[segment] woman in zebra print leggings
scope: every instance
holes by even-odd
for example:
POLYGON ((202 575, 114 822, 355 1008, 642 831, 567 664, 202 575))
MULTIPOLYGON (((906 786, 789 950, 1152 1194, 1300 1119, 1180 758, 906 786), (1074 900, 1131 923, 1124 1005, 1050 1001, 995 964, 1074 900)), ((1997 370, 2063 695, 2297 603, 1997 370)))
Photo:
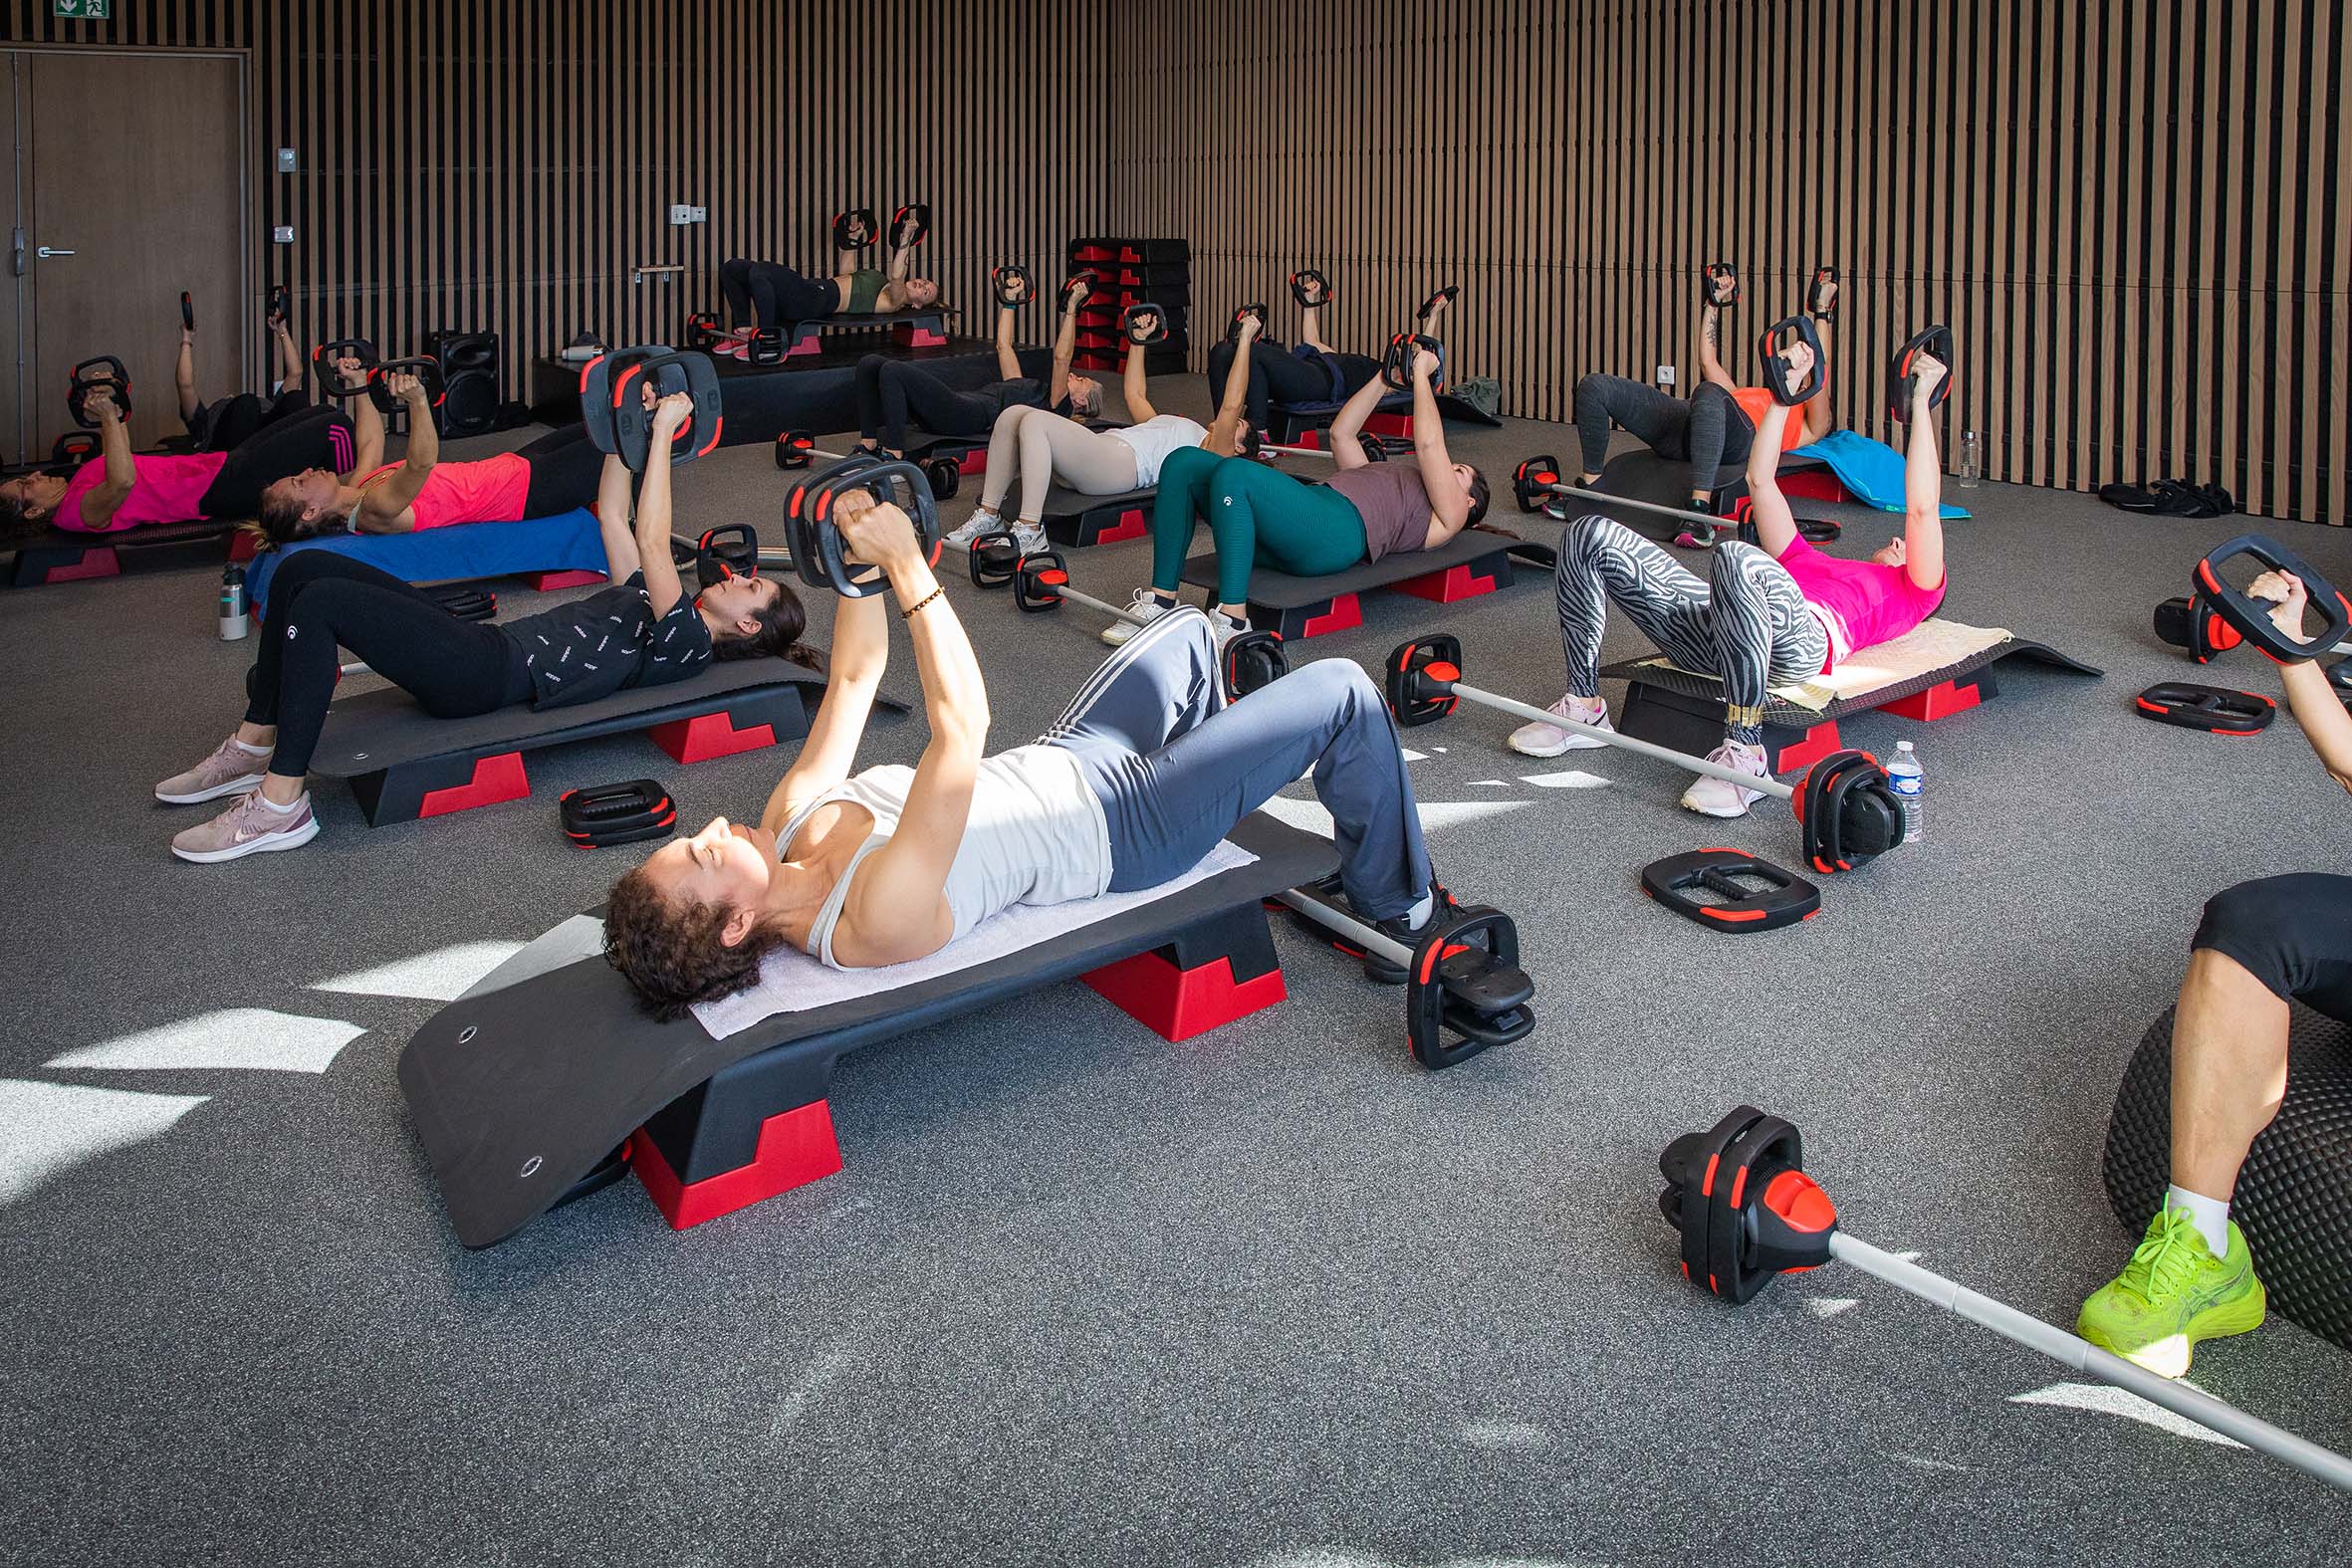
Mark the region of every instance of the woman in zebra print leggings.
MULTIPOLYGON (((1687 571, 1661 547, 1608 519, 1589 515, 1568 525, 1556 562, 1556 599, 1567 669, 1567 692, 1551 710, 1578 723, 1609 728, 1597 674, 1606 607, 1611 600, 1681 668, 1721 677, 1726 689, 1725 741, 1708 759, 1764 779, 1768 775, 1762 723, 1768 687, 1826 672, 1858 650, 1901 636, 1935 612, 1945 593, 1939 458, 1930 412, 1932 391, 1947 375, 1946 366, 1924 355, 1915 362, 1907 451, 1905 533, 1863 561, 1829 557, 1801 539, 1774 476, 1783 428, 1793 409, 1774 402, 1751 451, 1748 473, 1761 548, 1731 540, 1715 546, 1712 584, 1687 571)), ((1762 791, 1703 777, 1684 793, 1682 805, 1715 817, 1740 817, 1762 791)), ((1527 755, 1546 757, 1607 744, 1548 724, 1530 723, 1511 735, 1510 746, 1527 755)), ((1798 378, 1810 373, 1810 349, 1792 348, 1798 378)))

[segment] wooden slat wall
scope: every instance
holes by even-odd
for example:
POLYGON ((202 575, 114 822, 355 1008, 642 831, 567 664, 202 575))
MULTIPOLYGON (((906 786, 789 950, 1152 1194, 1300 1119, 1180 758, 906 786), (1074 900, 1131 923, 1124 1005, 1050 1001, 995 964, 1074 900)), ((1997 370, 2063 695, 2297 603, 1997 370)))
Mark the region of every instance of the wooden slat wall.
POLYGON ((1201 315, 1261 297, 1290 313, 1280 277, 1303 261, 1334 272, 1350 342, 1386 335, 1416 296, 1449 278, 1468 287, 1455 329, 1458 373, 1501 378, 1509 412, 1564 418, 1577 373, 1691 365, 1693 271, 1717 255, 1742 265, 1749 297, 1733 323, 1735 365, 1819 260, 1848 274, 1838 395, 1852 424, 1885 436, 1880 362, 1903 331, 1941 317, 1961 335, 1956 429, 1981 430, 1990 476, 2072 487, 2185 472, 2227 483, 2249 510, 2343 522, 2352 403, 2336 361, 2351 341, 2352 207, 2336 197, 2352 132, 2344 10, 2323 0, 1294 0, 1289 5, 1198 3, 1153 14, 1138 43, 1099 0, 119 0, 109 23, 60 22, 47 0, 0 0, 7 41, 250 48, 256 55, 256 223, 293 222, 299 243, 262 254, 302 291, 307 334, 357 333, 409 349, 433 327, 490 326, 506 335, 511 391, 528 359, 591 325, 612 340, 673 336, 686 310, 716 303, 715 262, 741 252, 819 264, 822 222, 842 201, 932 200, 940 226, 925 261, 982 331, 985 269, 1006 258, 1053 276, 1074 232, 1170 233, 1192 239, 1201 315), (688 284, 631 286, 632 263, 685 262, 688 284), (668 228, 670 201, 708 206, 708 226, 668 228), (305 173, 278 177, 266 164, 275 145, 297 146, 305 173))
MULTIPOLYGON (((253 140, 263 283, 292 282, 306 336, 367 336, 388 351, 417 352, 429 330, 487 328, 503 333, 509 395, 524 395, 529 361, 591 326, 612 342, 674 338, 688 310, 718 307, 717 262, 749 254, 830 271, 824 228, 837 207, 929 200, 936 223, 916 270, 940 278, 963 331, 992 331, 985 275, 1000 260, 1022 260, 1042 278, 1059 276, 1064 242, 1102 211, 1105 10, 1098 0, 942 0, 931 4, 777 0, 117 0, 113 21, 59 21, 49 0, 0 0, 0 42, 251 49, 256 59, 253 140), (684 262, 687 282, 631 284, 633 265, 684 262), (671 202, 706 206, 707 225, 670 227, 671 202), (303 172, 274 174, 273 148, 295 146, 303 172), (267 245, 269 225, 293 224, 293 247, 267 245), (1012 130, 1001 110, 1013 103, 1039 110, 1012 130)), ((1042 335, 1050 314, 1033 307, 1022 328, 1042 335)))
POLYGON ((1500 378, 1508 413, 1565 419, 1576 375, 1598 368, 1642 377, 1671 361, 1690 385, 1696 269, 1719 256, 1739 264, 1747 284, 1725 360, 1746 373, 1761 328, 1792 309, 1814 264, 1836 263, 1849 280, 1837 356, 1840 409, 1857 428, 1886 437, 1883 360, 1909 330, 1942 319, 1957 332, 1962 369, 1951 430, 1980 430, 1989 477, 2088 489, 2106 481, 2189 474, 2226 483, 2251 512, 2345 522, 2352 402, 2343 383, 2352 206, 2337 198, 2348 144, 2346 11, 2325 0, 1294 0, 1289 5, 1193 4, 1154 15, 1147 49, 1112 53, 1109 230, 1191 238, 1196 308, 1205 322, 1250 299, 1275 301, 1285 336, 1295 321, 1281 280, 1294 265, 1325 266, 1340 293, 1342 344, 1370 345, 1440 281, 1466 285, 1455 329, 1457 374, 1500 378))

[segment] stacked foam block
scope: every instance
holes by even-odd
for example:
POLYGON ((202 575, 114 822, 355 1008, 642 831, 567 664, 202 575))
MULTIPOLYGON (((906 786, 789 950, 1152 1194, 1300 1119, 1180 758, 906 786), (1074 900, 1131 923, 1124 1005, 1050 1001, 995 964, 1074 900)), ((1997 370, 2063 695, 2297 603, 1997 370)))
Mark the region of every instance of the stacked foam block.
POLYGON ((1168 313, 1169 336, 1144 352, 1148 374, 1178 373, 1186 369, 1191 304, 1189 245, 1184 239, 1090 237, 1073 240, 1068 247, 1065 277, 1090 269, 1105 285, 1091 294, 1079 312, 1074 363, 1077 368, 1116 371, 1123 366, 1123 344, 1117 322, 1127 306, 1150 304, 1168 313))

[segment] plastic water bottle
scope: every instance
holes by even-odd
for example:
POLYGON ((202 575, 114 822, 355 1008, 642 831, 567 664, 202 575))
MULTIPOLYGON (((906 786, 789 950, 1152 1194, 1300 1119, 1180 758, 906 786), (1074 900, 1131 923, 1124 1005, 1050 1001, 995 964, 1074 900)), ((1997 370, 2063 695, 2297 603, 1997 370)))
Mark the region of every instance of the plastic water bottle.
POLYGON ((1901 805, 1905 824, 1904 843, 1919 843, 1924 836, 1921 811, 1924 788, 1924 776, 1911 741, 1898 742, 1895 756, 1885 765, 1890 784, 1901 805))
POLYGON ((239 640, 248 636, 250 627, 245 575, 242 564, 232 563, 226 566, 222 575, 219 596, 219 635, 222 640, 239 640))
POLYGON ((1964 432, 1959 448, 1957 462, 1957 480, 1960 488, 1972 489, 1978 486, 1982 470, 1982 455, 1980 437, 1972 430, 1964 432))

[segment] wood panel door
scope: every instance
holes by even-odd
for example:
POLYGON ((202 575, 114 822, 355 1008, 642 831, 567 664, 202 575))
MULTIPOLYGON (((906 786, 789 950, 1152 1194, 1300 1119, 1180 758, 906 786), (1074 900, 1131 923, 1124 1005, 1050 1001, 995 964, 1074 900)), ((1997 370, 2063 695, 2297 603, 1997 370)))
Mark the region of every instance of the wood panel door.
POLYGON ((259 387, 254 348, 261 312, 249 286, 243 61, 235 56, 29 50, 10 52, 24 273, 16 280, 17 417, 0 431, 13 459, 45 455, 54 436, 72 427, 63 398, 73 363, 103 353, 121 358, 133 383, 132 443, 142 451, 182 432, 174 384, 181 290, 193 295, 199 328, 195 356, 197 395, 208 400, 259 387))

